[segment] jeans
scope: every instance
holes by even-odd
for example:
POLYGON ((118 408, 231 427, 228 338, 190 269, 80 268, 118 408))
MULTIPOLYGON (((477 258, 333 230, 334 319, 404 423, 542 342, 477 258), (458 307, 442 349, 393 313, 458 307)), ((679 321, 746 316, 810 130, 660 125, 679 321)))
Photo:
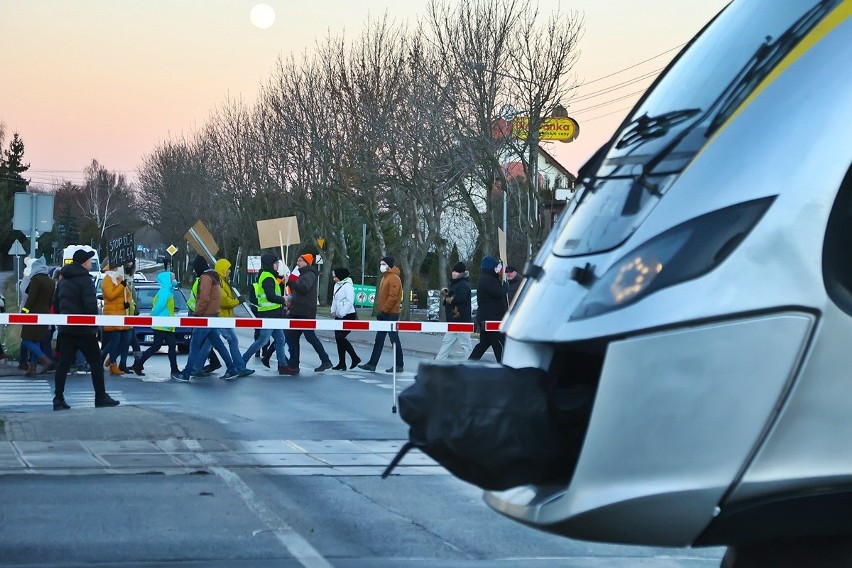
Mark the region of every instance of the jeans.
MULTIPOLYGON (((239 345, 239 341, 234 328, 221 328, 217 330, 222 338, 227 342, 230 356, 233 362, 233 368, 229 367, 226 370, 238 373, 246 368, 246 364, 240 352, 239 345)), ((208 358, 213 347, 209 341, 204 344, 202 351, 203 355, 200 359, 199 364, 203 363, 208 358)))
POLYGON ((274 342, 277 361, 279 367, 283 367, 288 366, 289 362, 286 354, 285 347, 286 343, 285 339, 285 335, 282 329, 272 329, 264 328, 258 330, 257 338, 243 354, 242 359, 246 364, 254 354, 266 344, 271 336, 274 342))
POLYGON ((39 341, 33 340, 22 339, 21 342, 22 347, 24 347, 28 350, 30 362, 37 363, 40 358, 46 355, 41 349, 41 345, 39 341))
POLYGON ((183 377, 188 377, 195 368, 206 359, 203 348, 205 341, 209 341, 213 347, 219 352, 226 366, 226 368, 230 370, 234 368, 234 363, 219 334, 219 330, 211 328, 197 328, 193 330, 191 339, 188 359, 185 367, 182 372, 183 377))
POLYGON ((131 337, 134 333, 133 329, 126 330, 104 331, 104 345, 100 353, 104 356, 109 356, 110 361, 121 366, 126 366, 128 351, 131 341, 131 337))
MULTIPOLYGON (((391 343, 395 346, 395 366, 399 368, 403 367, 403 354, 399 338, 398 332, 393 331, 389 332, 381 331, 377 331, 375 337, 375 341, 372 353, 368 365, 377 366, 381 356, 385 341, 385 336, 389 334, 391 343)), ((391 314, 379 313, 376 319, 379 321, 399 321, 399 314, 391 314)))

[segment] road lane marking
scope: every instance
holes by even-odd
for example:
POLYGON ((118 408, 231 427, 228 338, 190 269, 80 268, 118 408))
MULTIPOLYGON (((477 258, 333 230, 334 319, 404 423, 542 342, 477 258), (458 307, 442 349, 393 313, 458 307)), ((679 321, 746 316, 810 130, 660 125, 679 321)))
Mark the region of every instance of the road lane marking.
POLYGON ((195 440, 185 438, 184 442, 187 448, 193 451, 198 459, 225 482, 225 484, 237 493, 246 505, 272 532, 288 551, 299 563, 307 568, 333 568, 333 565, 329 562, 305 539, 262 502, 253 491, 238 475, 224 467, 218 466, 213 458, 203 450, 202 446, 195 440))

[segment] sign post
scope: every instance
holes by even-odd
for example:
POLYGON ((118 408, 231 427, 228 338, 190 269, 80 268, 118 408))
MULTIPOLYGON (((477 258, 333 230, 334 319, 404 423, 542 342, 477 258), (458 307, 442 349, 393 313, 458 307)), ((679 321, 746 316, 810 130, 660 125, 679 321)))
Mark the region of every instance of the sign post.
POLYGON ((25 251, 21 243, 16 239, 7 254, 15 257, 16 285, 15 287, 16 293, 16 302, 20 305, 19 290, 19 286, 17 285, 20 281, 20 257, 25 255, 25 251))

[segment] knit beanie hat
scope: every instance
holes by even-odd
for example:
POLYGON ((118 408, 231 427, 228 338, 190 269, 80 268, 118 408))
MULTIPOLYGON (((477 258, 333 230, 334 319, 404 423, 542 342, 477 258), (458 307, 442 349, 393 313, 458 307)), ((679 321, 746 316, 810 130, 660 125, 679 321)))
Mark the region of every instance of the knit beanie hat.
POLYGON ((309 253, 304 254, 299 257, 304 260, 308 265, 313 265, 314 261, 314 255, 313 255, 309 253))
POLYGON ((381 260, 385 262, 389 267, 394 267, 395 263, 394 257, 389 255, 387 256, 383 256, 381 260))
POLYGON ((462 273, 466 272, 467 270, 466 265, 462 262, 458 262, 452 269, 453 272, 462 273))
POLYGON ((481 269, 483 270, 490 271, 494 269, 498 264, 498 260, 493 257, 489 256, 484 256, 481 262, 481 269))

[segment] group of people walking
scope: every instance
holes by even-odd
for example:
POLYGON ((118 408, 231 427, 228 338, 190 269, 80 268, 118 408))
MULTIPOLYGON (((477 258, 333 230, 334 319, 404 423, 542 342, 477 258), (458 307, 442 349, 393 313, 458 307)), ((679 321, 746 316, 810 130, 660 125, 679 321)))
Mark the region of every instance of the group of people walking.
MULTIPOLYGON (((472 348, 470 335, 466 333, 449 332, 445 334, 436 359, 447 359, 454 350, 458 348, 471 360, 480 360, 490 347, 499 363, 502 359, 504 344, 504 335, 498 331, 490 331, 485 329, 485 322, 502 320, 521 283, 521 278, 516 268, 509 266, 504 269, 502 261, 490 256, 484 256, 480 264, 480 273, 477 288, 477 306, 476 322, 479 333, 479 342, 472 348)), ((447 322, 458 323, 470 323, 472 311, 472 294, 466 264, 459 262, 452 268, 450 285, 441 292, 447 322)))
MULTIPOLYGON (((259 355, 264 366, 271 368, 271 358, 275 354, 278 374, 293 376, 300 374, 301 340, 303 336, 319 356, 320 364, 314 372, 359 368, 375 371, 382 351, 386 334, 396 346, 395 366, 397 372, 402 371, 404 362, 397 332, 377 332, 371 359, 364 365, 347 336, 351 332, 342 330, 334 332, 339 362, 334 365, 314 330, 261 328, 257 331, 254 342, 240 354, 237 336, 233 328, 200 328, 193 331, 186 367, 178 371, 173 363, 171 378, 187 382, 194 376, 206 376, 222 363, 227 367, 223 379, 243 377, 253 373, 247 366, 253 356, 259 355), (201 366, 211 355, 211 349, 219 354, 206 366, 201 366)), ((255 315, 260 318, 316 319, 319 276, 311 253, 298 256, 294 270, 288 274, 274 253, 266 253, 261 256, 261 269, 251 291, 250 304, 255 315)), ((233 317, 233 309, 243 301, 230 286, 230 262, 223 259, 217 261, 215 269, 211 269, 203 257, 199 256, 192 262, 196 277, 188 304, 195 315, 207 317, 233 317)), ((379 320, 396 321, 399 317, 402 295, 402 284, 392 256, 384 256, 379 264, 382 275, 378 295, 379 320)), ((331 314, 336 320, 356 320, 354 286, 347 268, 333 268, 334 287, 331 314)), ((142 374, 144 361, 166 341, 167 336, 158 341, 155 329, 155 343, 134 366, 134 371, 142 374)), ((168 315, 168 306, 164 303, 163 314, 157 309, 158 295, 152 315, 168 315)), ((169 282, 160 274, 163 295, 168 295, 169 282)))
MULTIPOLYGON (((256 354, 268 368, 274 353, 279 375, 299 375, 302 335, 321 359, 314 372, 360 368, 375 373, 387 338, 394 347, 394 361, 387 373, 404 371, 404 355, 397 331, 377 331, 369 359, 364 364, 348 338, 349 330, 334 331, 338 363, 334 365, 314 330, 260 328, 249 348, 242 352, 234 328, 195 328, 192 333, 187 360, 183 370, 178 365, 174 327, 153 327, 153 343, 144 353, 134 346, 134 364, 127 368, 126 359, 136 336, 129 326, 108 326, 103 328, 103 347, 99 346, 97 326, 58 326, 56 359, 47 326, 27 325, 22 329, 22 350, 27 354, 26 375, 55 371, 54 411, 69 408, 64 398, 65 381, 73 364, 85 362, 91 373, 96 407, 119 405, 106 393, 104 381, 105 369, 117 375, 132 371, 143 376, 145 362, 163 346, 167 346, 171 379, 188 382, 191 377, 206 376, 224 363, 226 370, 221 378, 227 380, 248 376, 256 372, 247 365, 256 354)), ((261 256, 261 269, 250 295, 251 310, 259 318, 316 319, 319 276, 311 253, 298 256, 295 269, 289 273, 273 253, 261 256)), ((32 261, 21 306, 24 313, 99 314, 96 290, 89 273, 93 252, 78 250, 71 261, 51 276, 43 260, 32 261)), ((486 255, 480 263, 481 271, 477 288, 479 343, 473 348, 468 333, 445 333, 437 359, 447 359, 457 346, 471 359, 480 359, 490 346, 499 362, 502 358, 503 335, 486 329, 483 322, 501 320, 521 280, 512 266, 504 268, 500 260, 486 255)), ((193 314, 202 317, 234 317, 234 309, 245 301, 230 284, 231 262, 220 258, 212 269, 205 258, 197 255, 192 264, 196 276, 187 304, 193 314)), ((104 315, 132 315, 138 313, 133 286, 133 264, 113 269, 107 266, 102 282, 104 315)), ((377 321, 399 321, 403 292, 399 269, 391 255, 383 256, 378 266, 382 275, 376 292, 377 321)), ((441 291, 447 322, 470 322, 472 293, 465 263, 459 262, 452 268, 450 287, 441 291)), ((333 268, 334 287, 330 311, 335 320, 357 320, 354 285, 347 267, 333 268)), ((158 291, 153 300, 151 316, 175 316, 174 296, 179 285, 173 272, 164 271, 157 274, 158 291)))

